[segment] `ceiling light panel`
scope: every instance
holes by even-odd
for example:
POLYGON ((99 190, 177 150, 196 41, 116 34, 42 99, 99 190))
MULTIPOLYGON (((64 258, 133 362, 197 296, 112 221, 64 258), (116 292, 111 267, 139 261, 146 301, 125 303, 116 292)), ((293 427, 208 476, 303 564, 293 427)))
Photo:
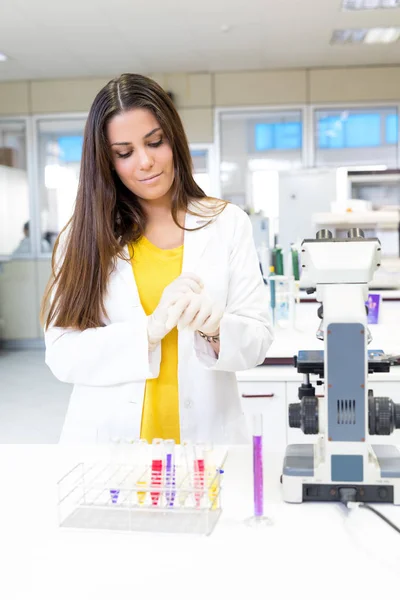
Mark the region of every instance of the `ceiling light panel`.
POLYGON ((399 40, 400 36, 400 28, 387 27, 385 28, 359 29, 351 29, 335 30, 332 35, 331 44, 358 44, 362 43, 367 44, 384 44, 393 43, 399 40))
POLYGON ((395 8, 400 8, 400 0, 343 0, 342 5, 342 9, 346 11, 353 10, 377 10, 395 8))

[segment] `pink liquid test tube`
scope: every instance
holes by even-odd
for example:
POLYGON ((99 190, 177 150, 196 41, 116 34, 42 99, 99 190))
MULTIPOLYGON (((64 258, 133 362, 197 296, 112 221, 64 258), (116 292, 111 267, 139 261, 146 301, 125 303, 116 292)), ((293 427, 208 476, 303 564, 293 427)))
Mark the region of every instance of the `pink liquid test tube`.
POLYGON ((162 482, 163 480, 163 459, 164 455, 163 446, 163 440, 161 439, 155 438, 152 443, 152 451, 151 474, 151 493, 150 493, 152 504, 153 506, 157 506, 160 498, 162 482), (160 488, 160 491, 157 491, 157 488, 160 488))
POLYGON ((205 464, 204 451, 205 449, 204 444, 200 443, 195 445, 194 472, 194 487, 197 491, 194 495, 196 508, 200 508, 202 497, 203 497, 205 480, 205 464))

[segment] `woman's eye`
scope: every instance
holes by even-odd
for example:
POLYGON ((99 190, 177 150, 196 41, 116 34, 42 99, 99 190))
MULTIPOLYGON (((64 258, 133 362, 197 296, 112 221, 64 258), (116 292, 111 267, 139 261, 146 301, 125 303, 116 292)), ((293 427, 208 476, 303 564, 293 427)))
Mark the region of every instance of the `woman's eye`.
MULTIPOLYGON (((163 141, 163 138, 162 138, 156 142, 149 143, 148 146, 152 148, 156 148, 162 145, 163 141)), ((132 151, 130 151, 128 152, 123 154, 117 153, 117 157, 121 159, 125 159, 132 155, 132 151)))
POLYGON ((159 147, 163 143, 163 139, 161 138, 159 141, 152 143, 147 144, 151 147, 155 148, 159 147))

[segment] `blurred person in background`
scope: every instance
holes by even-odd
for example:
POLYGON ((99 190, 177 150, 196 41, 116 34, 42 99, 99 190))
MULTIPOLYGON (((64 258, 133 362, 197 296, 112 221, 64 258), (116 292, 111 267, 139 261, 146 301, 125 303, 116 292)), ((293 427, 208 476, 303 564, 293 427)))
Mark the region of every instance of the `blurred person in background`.
MULTIPOLYGON (((31 252, 30 229, 30 224, 28 220, 23 226, 23 230, 24 238, 20 242, 16 249, 14 251, 12 255, 13 257, 21 255, 28 254, 31 252)), ((41 253, 51 253, 51 246, 47 240, 43 237, 41 240, 41 253)))

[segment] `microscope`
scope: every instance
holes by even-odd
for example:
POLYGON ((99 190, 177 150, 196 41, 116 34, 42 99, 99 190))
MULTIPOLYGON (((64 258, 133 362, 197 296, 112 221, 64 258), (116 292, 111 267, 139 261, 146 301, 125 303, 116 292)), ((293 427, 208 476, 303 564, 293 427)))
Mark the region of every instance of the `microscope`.
POLYGON ((367 311, 368 285, 381 261, 381 247, 378 238, 365 238, 361 229, 351 229, 345 238, 334 238, 329 230, 320 230, 315 239, 304 239, 301 248, 302 273, 312 284, 320 306, 317 313, 322 321, 316 336, 324 342, 324 351, 300 351, 295 359, 295 367, 303 376, 303 382, 299 389, 299 402, 289 405, 289 426, 301 429, 305 435, 316 435, 316 443, 294 444, 287 446, 281 479, 284 500, 293 503, 308 501, 339 501, 346 487, 350 489, 358 502, 384 502, 400 504, 400 451, 393 445, 374 444, 374 435, 387 436, 400 427, 400 406, 387 397, 375 397, 373 391, 368 388, 368 375, 375 372, 387 372, 390 368, 390 361, 381 350, 367 351, 370 335, 367 323, 367 311), (317 376, 316 384, 325 384, 325 393, 322 397, 316 394, 316 388, 311 381, 311 376, 317 376))

